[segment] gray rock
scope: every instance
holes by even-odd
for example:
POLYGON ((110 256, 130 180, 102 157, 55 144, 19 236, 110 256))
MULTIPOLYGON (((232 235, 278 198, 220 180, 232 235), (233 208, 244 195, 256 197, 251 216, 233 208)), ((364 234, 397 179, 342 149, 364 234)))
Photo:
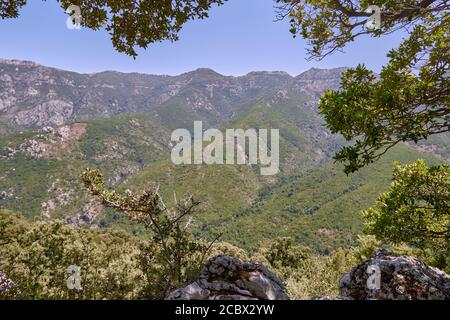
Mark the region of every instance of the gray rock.
POLYGON ((15 198, 13 194, 11 193, 9 193, 5 191, 0 191, 0 200, 8 200, 13 199, 15 198))
MULTIPOLYGON (((198 114, 199 118, 206 118, 211 125, 216 125, 233 120, 239 106, 251 103, 265 96, 275 88, 281 88, 270 100, 270 104, 290 97, 292 88, 297 93, 310 95, 314 97, 312 104, 316 106, 319 95, 326 89, 337 89, 343 68, 329 70, 311 69, 295 78, 284 72, 254 72, 238 77, 221 75, 210 69, 199 69, 176 76, 154 75, 131 73, 127 74, 111 71, 89 74, 82 74, 43 66, 29 61, 7 60, 0 59, 0 121, 8 124, 8 130, 28 128, 40 128, 82 121, 94 118, 107 118, 124 113, 157 111, 170 101, 180 100, 180 106, 184 110, 198 114)), ((165 116, 161 113, 163 122, 165 116)))
POLYGON ((397 256, 384 249, 379 249, 367 260, 353 268, 351 272, 344 274, 339 284, 341 296, 344 299, 366 300, 370 299, 389 300, 439 300, 450 299, 450 276, 440 270, 427 265, 417 258, 408 256, 397 256), (379 282, 376 281, 377 274, 379 274, 379 282))
POLYGON ((341 298, 340 297, 326 296, 325 296, 315 296, 310 300, 345 300, 341 298))
POLYGON ((4 273, 0 272, 0 300, 3 299, 13 299, 17 298, 20 294, 20 290, 19 290, 14 282, 7 277, 4 273))
POLYGON ((262 265, 257 263, 245 262, 233 257, 223 255, 219 255, 209 260, 203 269, 198 279, 192 283, 177 289, 170 293, 167 297, 168 300, 288 300, 284 285, 277 276, 262 265))

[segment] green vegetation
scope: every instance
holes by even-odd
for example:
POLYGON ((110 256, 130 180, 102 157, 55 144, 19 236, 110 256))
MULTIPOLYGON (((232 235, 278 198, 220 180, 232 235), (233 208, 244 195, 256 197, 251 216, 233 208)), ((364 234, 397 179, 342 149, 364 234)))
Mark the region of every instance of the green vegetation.
MULTIPOLYGON (((449 37, 450 21, 447 1, 376 1, 382 11, 379 30, 364 27, 372 13, 366 11, 369 1, 304 1, 278 0, 280 18, 290 17, 292 34, 300 34, 312 43, 311 57, 319 59, 340 49, 363 33, 379 37, 407 26, 409 37, 388 55, 389 61, 378 76, 362 65, 343 73, 339 90, 326 91, 321 97, 319 109, 329 130, 342 136, 332 136, 322 128, 324 121, 314 111, 314 88, 307 94, 297 91, 296 78, 282 89, 248 96, 235 106, 229 93, 205 101, 218 107, 201 109, 203 84, 193 75, 180 93, 156 97, 160 104, 148 113, 124 114, 110 118, 9 134, 14 128, 0 119, 0 269, 18 284, 23 299, 161 299, 172 289, 194 278, 208 255, 223 252, 264 263, 286 281, 291 298, 309 298, 314 295, 336 295, 338 281, 344 271, 368 256, 384 242, 392 243, 394 252, 415 255, 434 266, 449 271, 449 168, 441 162, 449 157, 449 37), (257 166, 175 166, 168 161, 170 129, 190 126, 193 120, 204 120, 206 125, 246 128, 280 128, 281 174, 275 178, 260 178, 257 166), (78 265, 82 271, 82 290, 68 290, 65 284, 69 265, 78 265), (84 194, 78 175, 86 167, 97 168, 83 172, 81 179, 92 195, 84 194), (192 227, 188 217, 195 209, 202 212, 192 227), (185 194, 204 200, 201 207, 192 197, 177 202, 176 197, 185 194), (41 220, 33 223, 4 208, 22 212, 26 217, 41 220), (96 230, 70 227, 57 218, 76 226, 101 227, 96 230), (365 219, 366 232, 373 235, 362 237, 363 227, 360 211, 365 219), (420 142, 417 148, 438 156, 422 154, 410 146, 420 142), (336 160, 345 166, 331 164, 330 160, 337 148, 336 160), (392 184, 391 170, 394 160, 405 165, 396 164, 392 184), (174 195, 174 200, 165 205, 161 199, 174 195), (185 108, 185 102, 196 95, 198 99, 185 108), (220 232, 225 242, 213 244, 220 232), (424 158, 431 167, 420 161, 406 165, 419 158, 424 158), (227 116, 220 115, 221 108, 226 109, 227 116)), ((183 24, 190 19, 206 17, 211 4, 223 4, 222 0, 205 1, 183 0, 172 2, 141 1, 140 5, 112 0, 100 3, 81 1, 82 25, 95 30, 105 25, 117 50, 136 57, 135 49, 163 39, 175 40, 183 24)), ((8 1, 0 3, 0 18, 15 18, 26 1, 8 1)), ((130 111, 147 110, 143 97, 135 97, 130 111)), ((212 79, 218 75, 208 69, 195 74, 212 79)), ((59 1, 64 9, 69 1, 59 1)))
POLYGON ((78 178, 79 173, 86 167, 97 168, 105 174, 107 186, 123 192, 128 188, 134 192, 158 187, 168 206, 174 205, 174 194, 179 197, 190 193, 202 202, 198 209, 202 212, 193 222, 193 232, 196 237, 213 240, 215 234, 223 233, 223 240, 251 251, 279 236, 290 237, 297 243, 309 246, 315 251, 326 254, 338 248, 352 246, 358 234, 362 233, 362 220, 357 212, 369 208, 375 201, 378 194, 386 191, 390 181, 393 161, 405 163, 424 157, 431 164, 438 164, 438 160, 401 144, 393 149, 379 162, 347 177, 340 166, 330 164, 329 160, 338 143, 320 132, 321 121, 314 111, 303 107, 307 97, 290 93, 289 98, 270 106, 263 101, 244 107, 234 123, 223 124, 223 128, 233 127, 252 128, 273 127, 280 128, 281 173, 276 177, 260 177, 257 166, 197 165, 173 165, 169 159, 169 130, 157 123, 151 114, 120 115, 109 119, 97 120, 85 123, 85 132, 77 138, 64 143, 57 133, 44 133, 40 130, 17 133, 1 137, 0 142, 3 157, 0 162, 3 179, 0 179, 0 191, 11 193, 12 197, 0 201, 0 207, 22 213, 29 218, 42 218, 61 219, 73 225, 121 228, 141 237, 146 231, 110 208, 102 208, 94 198, 86 194, 78 178), (32 156, 22 145, 29 146, 33 140, 49 145, 46 153, 32 156), (9 156, 8 147, 17 151, 9 156))
POLYGON ((307 0, 299 3, 288 0, 278 0, 280 18, 289 17, 291 24, 291 31, 294 35, 299 34, 310 42, 312 48, 308 50, 310 57, 320 59, 344 47, 348 43, 363 35, 378 37, 403 29, 409 35, 397 48, 390 51, 388 55, 389 61, 383 68, 379 76, 362 65, 346 71, 342 77, 340 90, 324 92, 320 104, 320 111, 324 116, 330 130, 334 133, 340 133, 353 144, 344 147, 335 155, 337 160, 344 163, 346 172, 353 172, 366 165, 379 159, 388 150, 400 142, 412 141, 416 143, 432 135, 449 131, 450 103, 449 89, 450 85, 448 74, 450 66, 450 38, 447 33, 450 28, 449 5, 444 0, 430 1, 409 0, 403 1, 382 1, 372 2, 363 0, 345 1, 328 0, 324 1, 307 0), (366 27, 373 14, 372 10, 367 10, 370 4, 380 8, 379 26, 374 28, 366 27))
POLYGON ((144 283, 144 273, 139 269, 138 250, 140 241, 126 233, 110 230, 87 230, 69 227, 61 221, 31 223, 19 215, 6 211, 0 211, 0 269, 16 282, 21 292, 20 298, 29 299, 131 299, 136 298, 143 289, 144 283), (68 277, 66 270, 70 265, 78 265, 81 269, 81 282, 82 290, 68 290, 66 285, 68 277))
POLYGON ((32 130, 0 136, 0 190, 13 195, 9 198, 0 202, 0 207, 21 212, 30 218, 40 216, 43 210, 43 205, 51 200, 55 204, 53 209, 48 212, 51 217, 66 218, 75 214, 85 205, 87 200, 77 176, 85 167, 96 167, 107 173, 110 178, 109 184, 113 184, 126 179, 135 172, 155 161, 163 159, 169 151, 169 146, 164 142, 169 134, 167 130, 157 125, 150 115, 136 113, 132 115, 123 115, 104 120, 97 120, 83 124, 71 124, 56 128, 51 132, 45 132, 41 130, 32 130), (81 130, 79 138, 61 136, 60 131, 65 128, 71 128, 70 135, 76 136, 75 130, 81 130))
POLYGON ((431 135, 428 139, 420 141, 417 145, 417 149, 426 151, 444 160, 450 161, 450 133, 443 134, 431 135))
POLYGON ((349 176, 343 173, 342 166, 327 164, 306 174, 292 175, 281 178, 279 182, 273 185, 260 189, 258 197, 251 206, 239 210, 228 216, 222 215, 222 219, 217 222, 210 222, 212 230, 221 225, 224 232, 223 239, 241 247, 252 249, 259 247, 264 239, 272 239, 280 236, 293 238, 296 243, 306 245, 323 253, 328 253, 338 248, 349 247, 353 245, 357 235, 362 232, 362 221, 358 213, 374 203, 378 194, 386 190, 392 178, 391 170, 393 162, 397 160, 407 163, 421 157, 428 159, 429 163, 436 164, 440 162, 431 156, 419 154, 411 148, 404 146, 398 146, 390 151, 382 160, 349 176))
POLYGON ((136 222, 144 226, 146 230, 150 232, 153 244, 147 247, 142 254, 149 261, 156 260, 157 266, 149 264, 146 270, 147 278, 151 277, 154 281, 148 281, 148 285, 151 286, 151 292, 158 292, 157 298, 163 299, 170 291, 183 284, 189 279, 195 278, 200 272, 209 249, 213 245, 214 241, 208 246, 194 239, 188 230, 191 223, 190 219, 199 203, 195 201, 192 196, 176 202, 172 208, 167 208, 157 190, 147 190, 139 195, 135 195, 128 191, 123 194, 105 190, 105 185, 103 177, 99 171, 87 169, 81 174, 81 179, 91 194, 98 197, 104 205, 123 212, 131 221, 136 222))
MULTIPOLYGON (((162 249, 158 241, 133 237, 129 233, 108 229, 90 230, 70 227, 60 221, 30 223, 21 216, 9 211, 0 210, 0 269, 14 281, 20 290, 19 298, 28 299, 153 299, 161 296, 160 288, 156 285, 164 267, 164 262, 156 258, 162 249), (67 280, 71 274, 66 271, 70 265, 80 266, 81 290, 68 289, 67 280)), ((318 255, 312 250, 296 244, 291 238, 276 238, 253 254, 224 242, 215 243, 211 249, 208 257, 220 254, 228 254, 245 260, 249 259, 263 263, 278 274, 287 284, 288 293, 292 299, 309 299, 319 295, 338 296, 338 281, 343 273, 349 271, 357 263, 368 257, 382 244, 371 235, 357 238, 354 248, 340 249, 328 255, 318 255)), ((436 259, 430 251, 399 245, 389 249, 400 255, 414 255, 433 266, 436 259)), ((199 263, 196 255, 189 263, 199 263)))
POLYGON ((398 243, 404 242, 424 248, 428 248, 436 252, 444 266, 447 264, 448 254, 450 250, 450 173, 448 165, 426 167, 424 161, 418 161, 411 164, 402 166, 397 164, 395 168, 393 181, 388 192, 381 195, 378 199, 374 207, 363 212, 367 232, 374 234, 382 240, 398 243))
POLYGON ((168 161, 164 161, 154 165, 130 178, 122 187, 134 190, 138 190, 146 187, 159 185, 162 196, 167 199, 168 205, 172 205, 174 194, 177 196, 182 196, 186 194, 192 194, 202 202, 200 209, 205 212, 195 220, 195 224, 199 226, 200 230, 207 231, 208 225, 213 222, 220 219, 241 208, 250 205, 257 195, 257 191, 262 184, 250 166, 208 165, 175 165, 168 161))
MULTIPOLYGON (((130 219, 132 224, 142 225, 147 232, 138 237, 110 228, 93 229, 73 228, 60 221, 40 221, 32 223, 9 211, 0 211, 0 267, 20 288, 20 298, 35 299, 148 299, 163 298, 169 290, 195 278, 206 258, 222 253, 262 263, 278 274, 287 285, 288 294, 294 299, 308 299, 320 295, 337 296, 339 279, 356 264, 368 258, 383 243, 372 236, 356 236, 361 230, 361 222, 355 212, 378 193, 378 189, 388 183, 389 175, 384 167, 390 165, 390 156, 406 161, 417 156, 416 150, 400 145, 379 162, 361 170, 348 178, 339 167, 328 164, 303 176, 286 176, 275 185, 260 189, 256 204, 226 221, 224 238, 252 249, 247 251, 226 242, 209 244, 200 238, 198 230, 190 226, 189 216, 197 205, 192 197, 181 201, 173 201, 172 209, 168 209, 157 192, 149 191, 136 195, 129 191, 122 193, 106 190, 103 178, 99 171, 86 170, 81 177, 88 190, 106 206, 114 208, 117 215, 130 219), (67 267, 73 265, 80 266, 82 290, 67 289, 67 267), (292 209, 293 203, 302 206, 292 209), (292 237, 279 238, 280 234, 292 237), (320 232, 319 236, 314 234, 315 229, 320 232), (242 238, 248 242, 234 241, 242 238), (278 223, 287 221, 284 227, 278 223)), ((400 255, 414 255, 431 265, 450 272, 450 263, 447 256, 448 238, 434 236, 442 233, 441 227, 448 223, 448 166, 442 165, 429 169, 424 166, 424 161, 402 167, 396 167, 393 182, 389 192, 380 197, 375 207, 365 212, 367 229, 385 241, 394 243, 389 249, 400 255), (434 207, 425 211, 417 206, 424 203, 434 207), (424 227, 432 232, 423 232, 424 227)), ((210 222, 200 234, 207 237, 212 234, 214 222, 210 222)), ((429 163, 439 163, 428 155, 429 163)))

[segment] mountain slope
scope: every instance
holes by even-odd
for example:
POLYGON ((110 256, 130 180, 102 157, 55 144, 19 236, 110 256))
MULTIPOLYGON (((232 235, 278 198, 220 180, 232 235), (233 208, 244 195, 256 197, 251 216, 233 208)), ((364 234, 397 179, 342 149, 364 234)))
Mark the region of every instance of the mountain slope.
POLYGON ((58 125, 95 118, 107 118, 121 113, 147 111, 157 108, 175 97, 179 97, 186 107, 216 123, 230 118, 235 107, 255 99, 272 88, 286 85, 293 79, 288 74, 280 72, 258 72, 239 77, 230 77, 221 75, 209 69, 200 69, 177 76, 152 75, 133 73, 128 74, 110 71, 92 74, 80 74, 43 66, 29 61, 0 60, 0 120, 5 120, 21 128, 33 128, 51 125, 58 125))
MULTIPOLYGON (((29 62, 0 60, 0 208, 15 210, 32 219, 50 219, 61 218, 73 225, 95 228, 118 227, 137 233, 143 230, 124 221, 117 212, 105 209, 86 193, 77 177, 85 167, 99 168, 104 174, 109 187, 120 190, 131 189, 138 192, 147 187, 159 187, 168 205, 190 192, 202 202, 202 212, 194 221, 197 235, 208 238, 221 231, 225 240, 249 249, 277 236, 289 236, 322 252, 343 246, 350 246, 362 228, 358 212, 371 206, 378 194, 386 189, 391 178, 393 160, 409 162, 418 158, 427 158, 431 163, 439 160, 405 145, 397 147, 375 164, 347 177, 340 166, 334 165, 332 157, 344 142, 340 136, 330 134, 317 110, 318 99, 324 90, 338 88, 340 75, 346 68, 328 70, 312 69, 296 77, 280 72, 253 72, 241 77, 223 76, 209 69, 200 69, 174 77, 110 72, 87 75, 45 67, 29 62), (192 131, 194 121, 202 120, 204 130, 209 128, 274 129, 280 129, 280 174, 262 177, 258 165, 174 165, 170 160, 172 130, 182 128, 192 131)), ((431 152, 445 160, 448 155, 448 137, 444 134, 414 148, 431 152)))
POLYGON ((95 167, 100 169, 109 177, 108 182, 112 186, 126 179, 146 166, 165 157, 170 150, 166 140, 170 133, 147 115, 141 114, 123 115, 109 119, 33 130, 15 133, 0 137, 0 190, 4 195, 0 201, 0 207, 23 212, 28 218, 37 216, 70 218, 88 213, 93 217, 84 217, 91 223, 99 208, 92 204, 92 199, 87 199, 78 178, 82 170, 87 167, 95 167), (89 209, 89 204, 95 207, 89 209))
POLYGON ((261 189, 257 200, 250 206, 238 211, 216 224, 215 228, 221 227, 227 229, 225 240, 240 246, 251 248, 257 248, 260 241, 280 236, 290 236, 298 242, 309 246, 325 253, 331 249, 350 246, 354 243, 356 235, 361 233, 362 224, 359 212, 373 205, 379 194, 386 191, 392 177, 392 165, 394 161, 408 163, 420 158, 426 159, 428 164, 437 164, 439 160, 428 154, 421 153, 405 145, 400 145, 392 150, 379 161, 348 176, 344 175, 342 166, 328 163, 306 174, 294 175, 282 178, 277 184, 261 189))

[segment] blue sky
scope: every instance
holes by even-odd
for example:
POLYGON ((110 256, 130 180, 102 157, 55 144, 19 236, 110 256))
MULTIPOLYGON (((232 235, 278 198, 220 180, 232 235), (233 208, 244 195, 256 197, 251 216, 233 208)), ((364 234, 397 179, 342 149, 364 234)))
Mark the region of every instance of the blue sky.
POLYGON ((140 50, 136 60, 115 51, 106 31, 76 30, 67 30, 65 22, 67 17, 55 0, 42 1, 36 0, 29 0, 18 19, 0 20, 0 58, 30 60, 46 65, 79 72, 95 72, 107 70, 175 75, 202 67, 208 67, 226 75, 242 75, 252 71, 265 70, 269 71, 280 70, 296 75, 312 67, 327 68, 356 65, 362 62, 377 72, 385 62, 388 50, 398 45, 402 34, 395 34, 381 39, 361 38, 356 42, 346 47, 345 53, 337 53, 321 61, 306 61, 306 42, 300 38, 293 38, 289 32, 288 21, 274 22, 275 14, 273 0, 229 0, 224 6, 213 8, 208 19, 192 21, 185 26, 180 34, 180 40, 174 43, 166 42, 150 45, 146 51, 140 50))

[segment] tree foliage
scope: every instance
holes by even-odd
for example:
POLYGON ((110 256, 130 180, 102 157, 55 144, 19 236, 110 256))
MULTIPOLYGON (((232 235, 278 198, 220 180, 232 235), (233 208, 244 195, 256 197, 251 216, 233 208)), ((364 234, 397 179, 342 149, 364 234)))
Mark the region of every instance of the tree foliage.
POLYGON ((447 253, 450 248, 450 170, 448 165, 444 165, 426 168, 425 162, 421 160, 411 164, 402 166, 397 164, 395 168, 393 181, 388 192, 379 197, 374 207, 362 213, 365 220, 366 231, 375 235, 383 240, 395 243, 405 242, 410 244, 444 249, 447 253))
MULTIPOLYGON (((409 35, 398 48, 390 51, 388 55, 389 61, 379 76, 362 65, 344 72, 340 90, 326 92, 321 99, 320 111, 324 116, 330 131, 341 134, 353 144, 341 148, 335 159, 346 164, 345 171, 350 173, 378 159, 388 150, 399 142, 416 142, 435 134, 449 131, 450 97, 449 65, 450 61, 450 3, 446 0, 379 0, 375 1, 361 0, 276 0, 279 19, 289 19, 292 33, 308 40, 310 45, 308 52, 311 58, 321 59, 334 52, 343 50, 345 45, 364 35, 378 37, 402 30, 409 35), (367 27, 374 13, 370 8, 376 5, 380 10, 380 28, 367 27)), ((220 5, 226 0, 145 0, 135 1, 113 0, 57 0, 65 10, 73 3, 81 8, 81 25, 96 30, 104 26, 111 35, 113 44, 118 51, 136 57, 136 47, 145 48, 151 43, 166 40, 178 40, 178 33, 188 20, 207 17, 209 9, 215 4, 220 5)), ((19 9, 26 4, 26 0, 16 1, 7 0, 0 3, 0 18, 16 18, 19 14, 19 9)))
POLYGON ((378 37, 403 29, 409 35, 398 48, 390 51, 388 55, 389 61, 378 75, 361 65, 343 73, 340 90, 326 92, 321 98, 320 111, 325 117, 327 125, 332 132, 341 134, 353 144, 342 148, 335 159, 346 164, 345 171, 350 173, 380 158, 385 152, 398 143, 409 141, 416 142, 426 138, 430 135, 449 131, 450 109, 450 82, 449 78, 450 54, 450 2, 443 0, 361 1, 328 0, 324 1, 309 0, 303 1, 277 0, 279 4, 278 10, 280 18, 288 17, 291 22, 291 33, 300 34, 311 43, 310 57, 320 59, 336 51, 342 50, 346 44, 363 35, 378 37), (369 17, 374 13, 366 10, 370 5, 377 5, 380 9, 381 24, 379 29, 370 29, 366 27, 369 17))
POLYGON ((153 279, 148 282, 151 287, 150 291, 154 292, 156 287, 161 294, 160 298, 164 298, 169 291, 198 275, 203 265, 206 255, 217 238, 208 245, 193 238, 190 232, 191 216, 199 203, 191 196, 179 201, 175 201, 175 207, 167 208, 157 190, 146 190, 140 195, 134 195, 128 190, 123 194, 113 191, 106 190, 103 175, 97 170, 86 169, 81 175, 81 179, 91 194, 98 197, 105 206, 118 210, 126 215, 129 219, 142 225, 149 231, 153 241, 143 249, 144 255, 140 257, 146 266, 146 275, 153 279), (158 267, 154 269, 153 260, 159 261, 158 267))
POLYGON ((348 272, 356 262, 352 254, 351 250, 338 250, 327 256, 319 255, 309 248, 304 246, 298 245, 290 238, 276 238, 270 242, 268 246, 259 249, 252 259, 260 262, 267 266, 283 279, 287 285, 287 289, 289 296, 293 299, 310 299, 315 296, 339 296, 338 283, 344 272, 348 272))
MULTIPOLYGON (((97 30, 103 27, 109 32, 114 48, 119 51, 135 57, 137 48, 146 48, 149 44, 165 40, 174 41, 179 39, 178 33, 186 22, 193 19, 202 19, 208 17, 208 10, 214 5, 222 5, 226 0, 144 0, 137 1, 118 0, 57 0, 65 11, 71 5, 78 5, 81 10, 81 26, 91 29, 97 30)), ((26 0, 8 0, 0 2, 0 18, 17 18, 20 13, 20 8, 27 4, 26 0)))
POLYGON ((15 282, 20 292, 18 298, 25 299, 135 299, 141 297, 145 283, 145 278, 138 262, 140 240, 129 235, 124 232, 115 231, 87 230, 79 228, 71 228, 61 221, 46 222, 42 221, 31 223, 27 221, 20 215, 0 210, 0 270, 15 282), (80 268, 81 290, 74 289, 70 290, 66 284, 70 274, 66 272, 69 266, 76 266, 80 268))

